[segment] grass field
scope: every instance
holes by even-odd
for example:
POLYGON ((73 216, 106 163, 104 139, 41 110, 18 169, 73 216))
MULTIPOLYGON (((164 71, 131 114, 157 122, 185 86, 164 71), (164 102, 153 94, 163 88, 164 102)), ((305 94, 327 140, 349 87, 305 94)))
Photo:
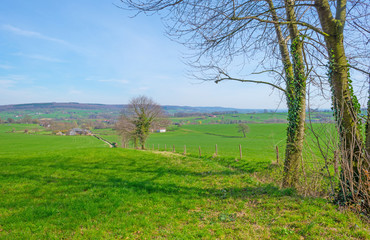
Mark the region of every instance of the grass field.
MULTIPOLYGON (((217 149, 218 157, 226 159, 240 159, 239 145, 241 145, 242 151, 242 159, 250 163, 256 164, 258 163, 267 166, 272 162, 276 160, 276 146, 278 146, 281 159, 284 155, 286 136, 285 137, 287 124, 248 124, 249 128, 246 138, 244 138, 242 133, 238 133, 238 124, 215 124, 205 125, 184 125, 180 127, 175 126, 171 126, 166 133, 152 133, 149 137, 146 145, 147 149, 165 151, 173 151, 173 145, 176 153, 184 153, 184 149, 186 144, 186 154, 189 156, 199 156, 199 145, 201 148, 201 155, 204 157, 214 157, 217 144, 217 149)), ((119 146, 121 141, 114 130, 104 129, 100 130, 94 130, 94 132, 113 142, 118 142, 119 146)))
MULTIPOLYGON (((286 122, 287 118, 287 112, 270 112, 262 113, 237 113, 233 114, 211 115, 213 114, 201 116, 181 117, 177 118, 175 117, 171 117, 171 121, 185 124, 189 124, 191 123, 196 124, 223 123, 234 121, 240 122, 257 123, 267 123, 286 122)), ((326 122, 326 121, 333 120, 333 112, 312 112, 308 115, 307 113, 307 118, 310 117, 312 121, 318 121, 318 120, 326 122)))
POLYGON ((99 109, 95 110, 75 109, 71 109, 65 108, 67 109, 58 109, 36 110, 18 110, 0 111, 0 118, 5 121, 9 118, 13 118, 15 120, 19 120, 23 118, 28 115, 34 119, 50 118, 55 119, 73 119, 71 120, 80 119, 88 119, 92 115, 105 115, 111 117, 115 117, 119 116, 119 112, 112 112, 112 110, 103 110, 99 109))
POLYGON ((112 149, 102 142, 90 136, 52 136, 22 133, 20 125, 17 133, 9 132, 9 126, 0 125, 0 235, 0 239, 150 239, 154 238, 167 239, 350 239, 366 239, 370 237, 367 223, 362 222, 354 213, 338 211, 335 206, 322 199, 300 197, 291 189, 281 190, 273 184, 263 184, 252 176, 253 170, 248 172, 226 167, 211 159, 186 157, 169 153, 156 153, 126 149, 112 149))
MULTIPOLYGON (((164 151, 166 146, 166 151, 172 151, 175 144, 175 152, 180 153, 184 153, 184 145, 186 145, 186 153, 192 155, 199 156, 199 146, 201 146, 201 152, 203 156, 214 156, 216 143, 218 150, 218 155, 222 157, 230 157, 239 158, 239 145, 242 145, 242 152, 246 159, 254 161, 270 161, 276 158, 275 147, 278 146, 282 153, 284 149, 286 136, 285 137, 286 124, 248 124, 250 130, 245 139, 242 134, 238 132, 238 128, 237 124, 219 124, 217 125, 184 125, 180 127, 175 126, 171 126, 166 133, 152 133, 149 137, 146 146, 148 149, 152 149, 164 151)), ((121 143, 116 131, 108 129, 94 130, 95 133, 111 141, 121 143)))

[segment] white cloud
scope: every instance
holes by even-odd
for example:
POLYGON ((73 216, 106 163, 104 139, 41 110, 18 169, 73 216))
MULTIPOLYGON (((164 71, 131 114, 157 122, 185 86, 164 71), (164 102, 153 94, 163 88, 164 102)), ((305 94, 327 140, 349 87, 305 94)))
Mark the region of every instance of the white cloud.
POLYGON ((68 94, 73 95, 78 95, 83 94, 83 92, 79 90, 75 89, 70 89, 68 92, 68 94))
POLYGON ((69 43, 63 40, 47 36, 38 32, 26 30, 15 27, 11 25, 5 24, 6 25, 2 25, 2 28, 14 34, 23 36, 41 39, 58 43, 60 44, 69 45, 69 43))
POLYGON ((43 55, 35 54, 29 54, 17 53, 13 55, 25 57, 37 60, 45 61, 50 62, 64 62, 64 61, 60 59, 47 56, 43 55))
POLYGON ((139 87, 138 90, 141 91, 146 91, 150 89, 149 87, 139 87))
POLYGON ((100 82, 106 82, 111 83, 124 84, 128 84, 129 82, 128 80, 122 79, 103 79, 99 80, 96 81, 100 82))
POLYGON ((13 66, 4 64, 0 64, 0 69, 10 69, 15 68, 13 66))
POLYGON ((14 86, 16 83, 16 81, 7 79, 0 79, 0 87, 3 88, 8 88, 14 86))
POLYGON ((13 87, 18 83, 22 82, 27 79, 26 78, 26 77, 19 75, 8 75, 6 76, 0 76, 0 88, 8 88, 13 87))

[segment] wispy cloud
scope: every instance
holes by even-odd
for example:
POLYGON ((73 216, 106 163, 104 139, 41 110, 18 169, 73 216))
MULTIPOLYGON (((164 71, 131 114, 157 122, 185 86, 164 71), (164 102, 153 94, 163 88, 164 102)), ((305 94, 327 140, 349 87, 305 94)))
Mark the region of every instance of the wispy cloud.
POLYGON ((140 87, 130 89, 130 93, 134 95, 139 95, 144 94, 150 90, 151 88, 147 86, 138 86, 140 87))
POLYGON ((50 62, 64 62, 64 61, 60 59, 47 56, 43 55, 35 54, 29 54, 17 53, 13 55, 25 57, 37 60, 45 61, 50 62))
POLYGON ((50 37, 43 34, 35 31, 31 31, 18 28, 14 26, 6 24, 5 24, 1 26, 3 29, 15 34, 23 36, 41 39, 54 42, 65 45, 69 45, 69 43, 61 39, 50 37))
POLYGON ((13 66, 5 64, 0 64, 0 69, 10 69, 15 68, 13 66))
POLYGON ((0 79, 0 87, 3 88, 8 88, 14 86, 16 83, 16 81, 8 79, 0 79))
POLYGON ((138 90, 141 91, 146 91, 150 89, 149 87, 139 87, 138 90))
POLYGON ((7 88, 15 86, 16 84, 25 80, 27 78, 21 75, 8 75, 6 76, 0 76, 0 88, 7 88))
POLYGON ((96 81, 101 82, 106 82, 110 83, 123 84, 128 84, 129 82, 128 80, 122 79, 101 79, 96 81))
POLYGON ((83 94, 83 91, 75 89, 76 88, 71 88, 70 90, 69 88, 68 94, 71 95, 79 95, 83 94))

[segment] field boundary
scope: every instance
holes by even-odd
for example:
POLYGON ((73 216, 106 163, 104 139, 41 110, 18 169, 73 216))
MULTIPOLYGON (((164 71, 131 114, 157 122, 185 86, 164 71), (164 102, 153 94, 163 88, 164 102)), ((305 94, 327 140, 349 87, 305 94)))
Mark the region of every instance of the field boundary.
POLYGON ((109 145, 111 149, 112 148, 115 147, 115 143, 112 143, 105 139, 95 134, 92 134, 92 136, 93 136, 109 145))

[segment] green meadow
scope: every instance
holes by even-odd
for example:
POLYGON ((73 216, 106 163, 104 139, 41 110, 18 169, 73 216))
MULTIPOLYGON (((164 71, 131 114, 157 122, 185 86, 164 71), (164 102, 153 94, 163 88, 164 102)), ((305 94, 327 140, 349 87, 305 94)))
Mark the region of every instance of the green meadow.
MULTIPOLYGON (((287 116, 287 112, 277 112, 272 111, 268 112, 260 113, 262 112, 252 113, 242 113, 224 114, 216 115, 208 114, 201 116, 179 117, 171 117, 172 122, 187 124, 195 123, 196 124, 226 123, 238 122, 259 123, 269 123, 286 122, 287 116)), ((320 120, 324 122, 328 121, 333 119, 333 113, 328 111, 326 112, 311 112, 307 114, 307 118, 309 118, 313 121, 317 121, 320 120)))
MULTIPOLYGON (((217 144, 217 157, 221 158, 240 159, 240 153, 239 146, 241 146, 242 154, 242 159, 251 162, 270 163, 276 160, 276 146, 279 150, 279 157, 283 159, 284 155, 286 138, 286 131, 287 125, 284 123, 273 123, 269 124, 255 123, 248 123, 249 131, 244 138, 242 133, 238 132, 238 124, 210 124, 170 126, 165 133, 151 133, 146 144, 146 148, 150 150, 168 151, 173 152, 174 147, 176 153, 184 153, 186 149, 186 155, 191 156, 199 156, 199 147, 201 148, 201 157, 215 157, 216 149, 217 144)), ((100 129, 93 132, 110 141, 116 142, 121 146, 121 139, 113 129, 100 129)), ((313 148, 312 134, 307 130, 307 143, 313 148)), ((313 149, 314 153, 318 154, 317 149, 313 149)), ((133 148, 132 143, 127 147, 133 148)), ((320 125, 316 125, 318 130, 320 125)), ((307 153, 312 155, 312 152, 307 153)))
POLYGON ((175 145, 175 151, 179 153, 183 153, 186 144, 186 153, 195 156, 199 156, 199 145, 203 156, 212 156, 216 153, 216 144, 218 157, 227 157, 240 158, 239 145, 241 145, 242 153, 242 157, 251 161, 258 161, 266 162, 275 159, 275 146, 279 146, 283 150, 285 139, 286 124, 248 124, 249 128, 246 138, 244 138, 242 133, 238 133, 238 124, 221 124, 219 125, 184 125, 180 127, 175 127, 164 133, 155 133, 150 135, 147 146, 149 148, 158 148, 159 143, 159 150, 164 150, 164 145, 169 151, 173 150, 173 145, 175 145))
MULTIPOLYGON (((251 125, 247 138, 242 138, 233 125, 225 126, 214 134, 217 125, 199 126, 184 126, 164 134, 152 134, 149 140, 151 144, 189 144, 189 156, 167 152, 140 151, 131 149, 113 148, 91 136, 55 136, 40 133, 42 129, 25 135, 24 129, 34 129, 38 126, 22 125, 8 125, 2 124, 0 130, 0 239, 204 239, 370 239, 369 225, 352 212, 339 209, 325 199, 304 197, 300 196, 291 189, 280 189, 275 183, 261 182, 254 174, 262 168, 252 168, 248 163, 255 162, 267 167, 274 158, 273 146, 283 144, 285 125, 251 125), (237 162, 244 165, 244 169, 230 167, 211 157, 195 158, 197 146, 203 140, 211 145, 219 143, 219 154, 231 157, 238 157, 238 145, 234 154, 234 145, 245 144, 245 157, 237 162), (229 141, 220 142, 221 138, 229 141)), ((207 154, 212 155, 213 145, 207 154)))

